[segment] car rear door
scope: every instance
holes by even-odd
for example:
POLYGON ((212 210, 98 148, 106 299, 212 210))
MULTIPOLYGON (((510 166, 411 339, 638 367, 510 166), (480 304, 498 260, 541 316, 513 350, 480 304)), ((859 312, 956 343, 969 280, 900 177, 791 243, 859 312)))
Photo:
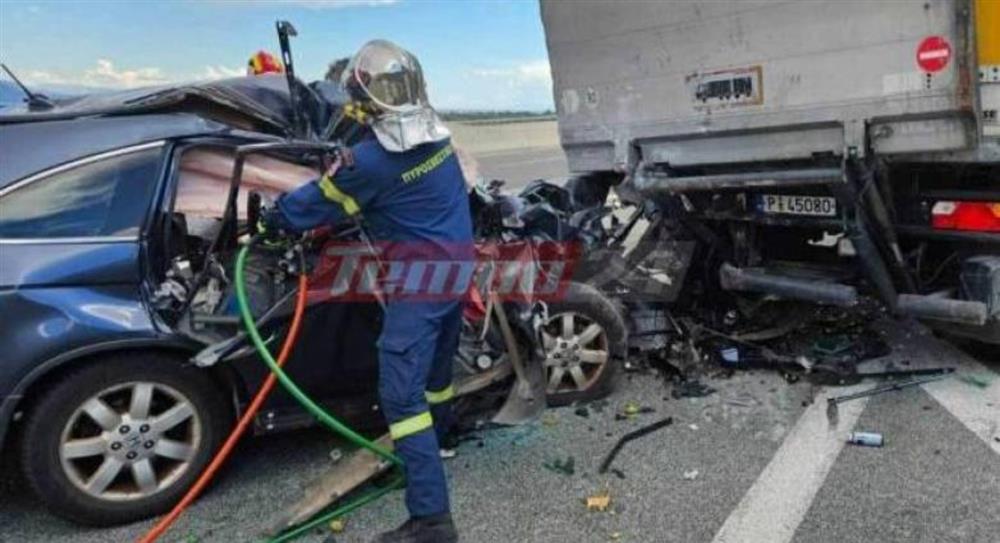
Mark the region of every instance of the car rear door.
POLYGON ((9 395, 19 381, 38 365, 64 353, 106 342, 157 336, 139 292, 142 274, 140 260, 142 234, 163 173, 166 142, 160 141, 113 150, 60 165, 19 180, 0 190, 0 316, 0 342, 5 346, 0 369, 0 394, 9 395))

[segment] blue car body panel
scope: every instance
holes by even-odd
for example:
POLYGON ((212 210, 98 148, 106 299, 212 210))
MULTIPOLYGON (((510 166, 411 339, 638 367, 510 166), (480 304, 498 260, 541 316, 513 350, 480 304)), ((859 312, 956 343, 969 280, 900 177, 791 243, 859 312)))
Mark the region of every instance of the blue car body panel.
MULTIPOLYGON (((39 377, 65 361, 106 348, 157 344, 164 341, 164 332, 156 328, 141 295, 143 247, 139 237, 97 237, 90 239, 46 239, 41 231, 37 239, 0 240, 0 342, 4 347, 0 362, 0 446, 14 412, 25 390, 39 377)), ((97 118, 38 122, 0 123, 0 190, 29 176, 83 158, 147 142, 225 132, 229 128, 188 114, 167 114, 136 117, 97 118)), ((162 187, 162 178, 153 182, 162 187)))
POLYGON ((0 145, 0 190, 18 180, 49 168, 84 157, 126 147, 154 141, 196 136, 221 134, 230 130, 227 126, 192 115, 179 113, 145 115, 140 118, 127 116, 100 118, 86 118, 27 123, 5 124, 0 115, 0 130, 3 135, 0 145))
MULTIPOLYGON (((43 231, 34 239, 0 239, 0 448, 4 443, 14 416, 34 384, 54 370, 96 353, 136 348, 170 349, 192 354, 200 345, 162 323, 144 298, 154 268, 163 264, 152 260, 151 253, 163 257, 160 237, 155 230, 169 207, 175 144, 182 141, 242 144, 251 141, 273 141, 274 134, 250 133, 188 113, 147 113, 143 114, 27 121, 0 116, 0 193, 22 180, 64 164, 148 142, 165 141, 162 168, 142 232, 136 236, 113 236, 76 239, 46 239, 43 231)), ((375 358, 374 343, 380 327, 377 308, 359 304, 327 304, 309 310, 300 341, 285 368, 311 395, 336 402, 335 411, 347 394, 367 398, 368 392, 354 393, 360 383, 371 383, 374 391, 375 358)), ((253 356, 231 362, 223 372, 231 375, 237 404, 246 401, 246 391, 254 389, 267 374, 266 367, 253 356)), ((265 411, 298 412, 297 404, 280 390, 268 402, 265 411)), ((302 413, 303 425, 313 419, 302 413)))
POLYGON ((0 289, 11 289, 34 290, 48 287, 93 284, 138 284, 140 279, 139 260, 140 246, 138 241, 100 241, 95 239, 81 242, 60 242, 53 240, 42 243, 10 243, 0 242, 0 249, 3 255, 3 265, 0 269, 0 289))
POLYGON ((32 376, 43 373, 49 361, 57 361, 61 355, 86 349, 92 350, 101 344, 129 340, 151 340, 160 336, 140 295, 139 242, 94 242, 82 243, 0 243, 0 312, 3 322, 4 363, 0 363, 0 391, 5 392, 4 404, 0 411, 0 439, 2 439, 13 404, 33 380, 32 376))

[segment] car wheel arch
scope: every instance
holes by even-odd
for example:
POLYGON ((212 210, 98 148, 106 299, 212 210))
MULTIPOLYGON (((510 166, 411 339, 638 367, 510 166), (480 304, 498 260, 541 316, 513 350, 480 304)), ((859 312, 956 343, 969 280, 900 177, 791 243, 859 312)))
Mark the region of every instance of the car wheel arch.
MULTIPOLYGON (((5 449, 12 439, 12 423, 17 419, 17 415, 31 409, 31 405, 51 384, 59 381, 62 376, 87 364, 95 363, 99 357, 133 352, 148 352, 152 351, 171 355, 181 361, 185 360, 195 353, 189 344, 171 341, 143 339, 108 342, 66 352, 49 359, 38 365, 19 381, 9 396, 17 400, 4 405, 0 417, 0 450, 5 449)), ((232 413, 239 415, 241 400, 247 396, 245 383, 232 368, 218 366, 207 371, 220 390, 227 394, 232 413)))

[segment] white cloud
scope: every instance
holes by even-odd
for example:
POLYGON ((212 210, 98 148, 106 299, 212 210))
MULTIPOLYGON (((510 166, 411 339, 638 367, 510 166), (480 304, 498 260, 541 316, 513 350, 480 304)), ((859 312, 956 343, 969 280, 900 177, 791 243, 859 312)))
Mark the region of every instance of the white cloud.
POLYGON ((245 68, 220 65, 207 65, 199 72, 180 74, 167 74, 159 67, 145 67, 133 69, 119 69, 111 59, 98 59, 93 67, 80 72, 72 73, 37 70, 26 72, 23 79, 26 83, 42 86, 67 86, 112 89, 121 89, 180 82, 226 79, 245 75, 245 68))
POLYGON ((234 68, 220 65, 213 66, 208 64, 198 79, 216 80, 243 76, 246 75, 246 69, 238 67, 234 68))
POLYGON ((166 83, 168 79, 160 68, 148 67, 133 69, 118 69, 110 59, 97 59, 96 68, 85 70, 81 84, 100 87, 129 88, 166 83))
POLYGON ((23 77, 20 77, 25 83, 38 85, 61 84, 70 82, 67 79, 57 74, 51 72, 39 70, 24 72, 23 77))
POLYGON ((548 60, 544 59, 536 59, 474 68, 466 72, 467 76, 462 82, 460 87, 453 85, 443 93, 439 102, 440 107, 451 109, 516 110, 543 110, 552 108, 552 80, 548 60))
POLYGON ((110 59, 98 59, 93 67, 85 70, 81 73, 72 74, 61 72, 53 72, 41 70, 30 71, 25 74, 24 81, 39 85, 77 85, 90 87, 113 88, 130 88, 147 85, 166 83, 168 79, 159 68, 147 67, 132 69, 118 69, 110 59))
POLYGON ((472 74, 478 77, 497 80, 505 83, 510 87, 533 86, 540 86, 551 89, 552 83, 549 61, 543 59, 525 62, 513 66, 501 68, 480 68, 472 70, 472 74))

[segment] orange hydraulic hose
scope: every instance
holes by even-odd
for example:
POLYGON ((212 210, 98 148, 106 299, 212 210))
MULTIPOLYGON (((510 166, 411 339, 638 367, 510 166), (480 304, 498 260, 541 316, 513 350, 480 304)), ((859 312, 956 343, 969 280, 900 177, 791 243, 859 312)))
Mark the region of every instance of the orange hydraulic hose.
MULTIPOLYGON (((222 446, 193 485, 172 510, 140 539, 138 543, 152 543, 162 536, 204 489, 228 457, 269 394, 277 383, 275 373, 270 373, 244 413, 222 446)), ((289 330, 277 359, 277 363, 280 367, 287 361, 298 336, 307 298, 307 276, 303 272, 299 277, 295 308, 289 330)))

